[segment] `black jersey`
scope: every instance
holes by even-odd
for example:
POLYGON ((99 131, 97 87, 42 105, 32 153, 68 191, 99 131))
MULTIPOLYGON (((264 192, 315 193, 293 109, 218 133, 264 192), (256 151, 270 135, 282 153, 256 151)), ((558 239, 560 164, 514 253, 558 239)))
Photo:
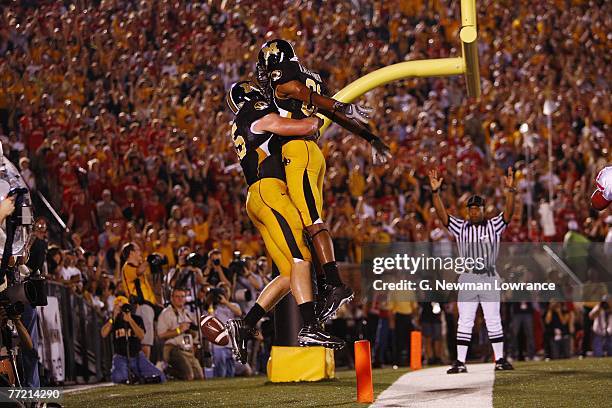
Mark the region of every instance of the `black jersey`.
POLYGON ((295 99, 290 98, 284 99, 278 98, 274 91, 277 86, 293 80, 297 80, 313 91, 321 94, 322 90, 324 86, 319 74, 306 69, 302 65, 295 61, 289 61, 276 65, 270 74, 270 85, 272 89, 273 100, 281 116, 296 119, 301 119, 309 117, 316 113, 316 107, 295 99))
POLYGON ((252 101, 244 104, 239 111, 232 125, 232 138, 246 181, 249 186, 263 178, 278 178, 285 181, 284 168, 282 162, 280 138, 270 132, 256 133, 250 128, 254 122, 270 113, 277 113, 276 109, 262 101, 252 101))

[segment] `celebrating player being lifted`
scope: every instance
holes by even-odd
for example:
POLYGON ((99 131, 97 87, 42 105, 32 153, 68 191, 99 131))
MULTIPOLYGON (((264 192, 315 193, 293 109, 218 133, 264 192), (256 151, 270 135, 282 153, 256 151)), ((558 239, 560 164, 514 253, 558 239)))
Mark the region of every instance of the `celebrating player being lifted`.
MULTIPOLYGON (((312 117, 318 111, 371 143, 374 161, 384 163, 390 156, 389 150, 379 137, 374 135, 364 126, 368 121, 369 109, 353 104, 344 104, 321 94, 323 84, 319 75, 303 67, 299 62, 291 45, 285 40, 271 40, 263 45, 258 55, 257 72, 258 80, 282 117, 298 119, 312 117)), ((334 314, 339 307, 353 298, 353 291, 341 282, 334 253, 332 238, 322 218, 322 205, 323 181, 325 173, 325 159, 315 140, 309 140, 301 137, 283 140, 282 154, 290 197, 299 211, 303 223, 311 239, 318 259, 322 266, 325 281, 317 308, 317 317, 323 322, 334 314)))
POLYGON ((315 310, 311 280, 311 254, 303 240, 303 225, 298 212, 288 195, 281 155, 281 139, 286 136, 300 136, 315 135, 320 125, 320 118, 291 119, 281 117, 275 108, 268 104, 262 91, 255 85, 245 80, 232 85, 227 97, 228 105, 236 116, 232 126, 232 138, 246 181, 249 186, 246 204, 248 216, 262 235, 266 248, 281 274, 266 286, 243 320, 239 319, 229 320, 227 326, 236 356, 244 363, 247 357, 246 342, 254 333, 257 322, 291 290, 297 302, 304 325, 298 335, 298 343, 303 346, 314 345, 337 349, 344 347, 344 342, 323 332, 316 323, 315 310))

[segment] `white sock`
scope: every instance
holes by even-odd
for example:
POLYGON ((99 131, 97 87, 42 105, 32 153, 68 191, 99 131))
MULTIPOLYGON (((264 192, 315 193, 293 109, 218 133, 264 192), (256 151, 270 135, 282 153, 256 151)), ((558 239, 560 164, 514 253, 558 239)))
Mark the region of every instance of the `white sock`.
POLYGON ((493 342, 492 345, 494 353, 494 357, 496 361, 503 357, 503 352, 504 348, 503 346, 503 342, 493 342))
POLYGON ((457 358, 459 362, 465 363, 467 355, 468 350, 468 346, 464 345, 457 345, 457 358))

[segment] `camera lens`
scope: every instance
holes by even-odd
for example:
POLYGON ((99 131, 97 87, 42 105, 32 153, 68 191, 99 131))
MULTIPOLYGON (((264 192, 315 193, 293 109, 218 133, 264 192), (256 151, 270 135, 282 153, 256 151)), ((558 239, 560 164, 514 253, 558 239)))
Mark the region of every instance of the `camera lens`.
POLYGON ((121 308, 122 312, 127 313, 131 313, 132 311, 132 305, 130 304, 123 304, 121 308))

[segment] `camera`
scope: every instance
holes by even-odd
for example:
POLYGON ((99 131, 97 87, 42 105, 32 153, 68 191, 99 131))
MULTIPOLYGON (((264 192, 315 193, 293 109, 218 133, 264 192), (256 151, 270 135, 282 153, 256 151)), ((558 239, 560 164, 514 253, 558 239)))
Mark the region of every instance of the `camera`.
POLYGON ((124 313, 134 313, 134 307, 133 305, 129 303, 126 303, 121 306, 121 311, 124 313))
POLYGON ((195 252, 192 252, 186 256, 185 261, 187 265, 195 268, 204 269, 206 262, 205 258, 201 255, 195 252))
POLYGON ((24 281, 20 283, 9 285, 5 290, 0 293, 0 302, 7 301, 11 303, 21 302, 23 304, 29 303, 33 306, 47 306, 47 299, 45 287, 46 283, 45 279, 39 274, 33 274, 24 281))
POLYGON ((146 260, 150 267, 151 273, 154 275, 159 275, 163 274, 163 266, 168 264, 168 260, 166 256, 158 253, 153 253, 147 256, 146 260))
POLYGON ((229 271, 231 276, 240 276, 244 274, 246 270, 246 263, 243 261, 239 259, 234 259, 228 266, 229 271))
POLYGON ((29 192, 27 188, 23 187, 17 187, 19 188, 14 188, 9 191, 7 197, 15 197, 15 210, 11 216, 15 218, 17 226, 28 226, 33 224, 33 220, 31 208, 26 196, 29 192))
POLYGON ((600 305, 600 306, 604 311, 608 311, 609 309, 608 296, 606 295, 604 295, 601 300, 600 305))
POLYGON ((23 303, 19 301, 12 303, 9 299, 5 298, 1 299, 0 300, 0 306, 3 307, 6 313, 9 318, 19 315, 21 315, 24 311, 24 305, 23 303))
POLYGON ((225 291, 223 289, 219 288, 210 288, 207 294, 207 298, 209 303, 211 303, 215 306, 219 304, 221 297, 225 295, 225 291))

